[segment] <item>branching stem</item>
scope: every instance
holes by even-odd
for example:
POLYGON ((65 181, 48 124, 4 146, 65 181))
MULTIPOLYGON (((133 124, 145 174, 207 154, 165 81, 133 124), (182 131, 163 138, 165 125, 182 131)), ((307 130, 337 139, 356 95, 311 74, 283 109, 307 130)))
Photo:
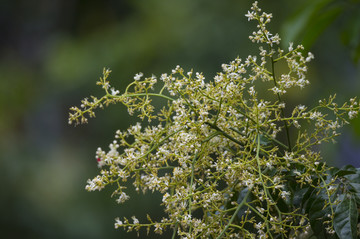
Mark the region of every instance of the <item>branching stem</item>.
POLYGON ((218 239, 222 238, 222 237, 227 230, 230 226, 236 217, 239 211, 244 205, 246 203, 247 199, 251 192, 251 190, 248 190, 248 191, 241 202, 237 207, 231 218, 228 223, 216 239, 218 239))

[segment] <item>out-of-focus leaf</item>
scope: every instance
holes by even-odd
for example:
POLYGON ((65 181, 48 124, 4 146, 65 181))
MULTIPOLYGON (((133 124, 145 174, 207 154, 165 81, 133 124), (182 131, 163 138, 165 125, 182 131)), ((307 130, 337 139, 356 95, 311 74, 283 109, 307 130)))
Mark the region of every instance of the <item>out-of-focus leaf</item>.
MULTIPOLYGON (((248 192, 248 188, 245 188, 239 192, 235 192, 235 194, 238 194, 233 196, 235 197, 236 195, 237 199, 237 202, 240 203, 241 203, 246 196, 246 195, 248 192)), ((237 215, 239 220, 240 220, 242 219, 240 218, 246 214, 245 212, 247 208, 244 207, 240 209, 237 215)), ((232 200, 228 202, 227 208, 231 208, 234 206, 230 204, 232 200)), ((247 200, 248 202, 249 200, 249 196, 247 200)), ((253 195, 250 195, 250 199, 252 196, 253 195)))
POLYGON ((360 42, 354 50, 353 49, 352 56, 355 63, 359 63, 358 62, 360 59, 360 42))
POLYGON ((332 174, 339 177, 340 177, 351 174, 355 174, 356 172, 356 168, 354 166, 350 165, 346 165, 341 168, 337 170, 332 174))
POLYGON ((335 0, 307 0, 304 4, 299 10, 292 15, 290 17, 282 27, 282 35, 284 47, 286 47, 289 42, 293 42, 296 40, 301 40, 300 36, 304 33, 311 23, 312 24, 314 19, 318 18, 319 11, 325 7, 328 4, 335 0))
POLYGON ((343 8, 339 6, 334 6, 322 13, 317 17, 312 19, 312 20, 309 27, 305 29, 305 30, 302 43, 303 46, 308 49, 313 45, 316 40, 326 29, 339 15, 342 12, 343 8))
POLYGON ((260 144, 265 146, 269 146, 267 145, 271 144, 271 140, 262 135, 260 135, 260 144))
POLYGON ((345 175, 344 177, 350 181, 352 183, 360 183, 360 168, 356 168, 356 170, 354 174, 345 175))
POLYGON ((351 17, 346 21, 345 28, 341 35, 341 38, 344 44, 350 48, 352 57, 354 62, 356 63, 359 61, 360 57, 360 7, 358 7, 353 13, 352 11, 351 17))
MULTIPOLYGON (((360 137, 360 117, 356 117, 358 118, 352 119, 351 123, 351 127, 353 130, 354 135, 357 135, 355 136, 360 137)), ((360 44, 358 49, 359 59, 360 57, 360 44)))
POLYGON ((353 195, 350 194, 349 197, 345 197, 339 204, 336 208, 334 219, 334 228, 336 232, 336 233, 340 239, 344 239, 357 238, 357 229, 358 213, 356 205, 356 201, 353 195))

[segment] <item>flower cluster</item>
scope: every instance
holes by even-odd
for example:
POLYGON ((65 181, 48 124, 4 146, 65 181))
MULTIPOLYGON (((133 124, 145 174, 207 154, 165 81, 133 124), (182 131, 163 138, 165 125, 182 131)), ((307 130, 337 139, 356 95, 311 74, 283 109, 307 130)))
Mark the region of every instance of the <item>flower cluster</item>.
POLYGON ((163 195, 161 204, 166 214, 164 218, 154 221, 148 216, 148 222, 141 222, 134 216, 132 220, 116 218, 115 227, 130 230, 139 230, 143 227, 160 234, 168 228, 182 238, 270 238, 281 235, 292 238, 310 230, 310 219, 295 201, 298 191, 310 187, 327 193, 322 203, 331 209, 327 223, 329 232, 333 232, 332 219, 334 215, 333 207, 337 203, 333 196, 335 179, 326 178, 328 168, 321 160, 320 155, 313 146, 331 140, 339 134, 338 129, 359 113, 359 101, 354 98, 340 107, 334 102, 335 96, 320 101, 318 106, 310 109, 302 104, 289 111, 282 97, 290 87, 302 88, 310 83, 305 76, 307 64, 314 56, 310 53, 304 57, 302 46, 293 47, 292 43, 287 50, 275 49, 280 41, 280 36, 271 34, 265 27, 272 19, 272 14, 262 13, 256 1, 246 16, 258 22, 258 30, 249 38, 260 45, 260 60, 255 56, 248 56, 245 61, 238 58, 228 64, 222 64, 223 72, 219 73, 210 81, 206 81, 202 73, 187 72, 178 65, 170 74, 162 74, 159 79, 154 76, 142 79, 143 73, 136 74, 133 82, 128 86, 123 94, 111 87, 108 78, 110 71, 105 69, 98 83, 105 91, 103 98, 92 97, 92 101, 83 100, 81 108, 71 107, 69 123, 87 123, 86 116, 95 117, 94 109, 113 103, 123 103, 131 114, 138 112, 141 119, 153 120, 156 124, 144 127, 139 123, 129 127, 127 131, 117 131, 109 151, 98 148, 96 156, 101 172, 85 186, 88 191, 100 190, 109 185, 115 185, 114 195, 118 203, 123 203, 130 198, 124 185, 125 181, 131 181, 137 192, 158 191, 163 195), (269 90, 276 95, 271 99, 261 95, 254 85, 255 81, 271 82, 269 90), (168 103, 158 112, 151 103, 152 97, 162 97, 168 103), (284 60, 288 66, 288 71, 275 76, 275 65, 284 60), (153 86, 158 82, 163 85, 159 92, 155 92, 153 86), (291 137, 290 130, 297 132, 295 137, 291 137), (285 143, 279 139, 285 138, 285 143))

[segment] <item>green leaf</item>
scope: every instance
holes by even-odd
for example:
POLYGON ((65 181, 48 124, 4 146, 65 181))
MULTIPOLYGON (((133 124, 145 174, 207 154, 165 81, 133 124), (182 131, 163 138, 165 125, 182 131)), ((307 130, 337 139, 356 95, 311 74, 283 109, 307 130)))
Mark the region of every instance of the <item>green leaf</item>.
POLYGON ((304 4, 299 10, 292 15, 290 17, 287 21, 282 28, 282 36, 284 47, 286 47, 289 42, 293 42, 297 39, 302 38, 300 37, 309 26, 313 19, 317 17, 320 10, 328 4, 335 0, 307 0, 304 4))
POLYGON ((260 144, 266 146, 271 144, 271 140, 267 138, 263 135, 261 133, 260 138, 260 144))
POLYGON ((350 181, 352 183, 360 183, 360 170, 358 167, 357 169, 356 167, 355 172, 354 174, 345 175, 344 178, 348 179, 348 181, 350 181))
POLYGON ((314 233, 317 237, 321 237, 319 236, 325 237, 325 232, 323 229, 323 220, 322 220, 325 215, 325 210, 323 210, 324 205, 324 201, 322 199, 318 198, 317 197, 313 203, 310 209, 309 216, 311 227, 314 233))
POLYGON ((331 234, 327 234, 327 233, 324 226, 324 221, 328 219, 326 216, 330 213, 331 213, 330 208, 331 207, 325 207, 324 209, 325 203, 325 201, 327 197, 324 192, 323 190, 318 193, 317 195, 314 191, 309 200, 309 202, 313 201, 312 202, 311 206, 310 206, 308 214, 309 214, 309 218, 312 230, 313 230, 314 234, 317 238, 332 238, 331 234))
POLYGON ((333 222, 334 222, 334 228, 336 232, 336 233, 340 239, 344 239, 357 238, 357 229, 358 213, 357 208, 356 201, 353 195, 349 194, 343 198, 345 199, 341 201, 336 208, 335 214, 333 222))
POLYGON ((352 188, 354 192, 354 194, 356 198, 357 203, 359 203, 360 205, 360 183, 349 183, 349 184, 352 188))
POLYGON ((360 183, 349 183, 352 187, 357 193, 360 193, 360 183))
POLYGON ((343 167, 339 169, 333 168, 333 171, 330 172, 332 177, 334 176, 332 175, 340 177, 351 174, 356 174, 357 171, 355 167, 351 165, 347 165, 343 166, 343 167))
POLYGON ((302 202, 303 202, 304 199, 307 200, 307 198, 304 198, 309 194, 305 194, 308 192, 309 188, 299 188, 298 190, 294 191, 293 196, 291 201, 292 205, 300 207, 302 202))
POLYGON ((315 188, 309 187, 307 191, 304 195, 302 199, 301 205, 303 209, 304 209, 306 213, 309 213, 311 206, 315 198, 316 192, 315 188))
POLYGON ((339 6, 334 6, 321 13, 315 18, 313 18, 311 22, 307 27, 305 30, 303 39, 302 44, 306 49, 309 49, 314 43, 317 39, 325 30, 339 15, 342 12, 343 8, 339 6))
POLYGON ((359 62, 360 56, 360 42, 353 51, 352 54, 353 61, 357 64, 359 62))
POLYGON ((356 201, 360 204, 360 169, 358 168, 354 168, 354 166, 352 170, 351 168, 351 171, 354 170, 352 174, 339 175, 339 176, 343 176, 344 179, 347 179, 347 182, 344 184, 347 186, 347 190, 351 192, 355 197, 356 201))
POLYGON ((350 15, 344 25, 344 29, 341 35, 342 42, 350 49, 352 57, 354 62, 357 63, 360 58, 360 9, 359 7, 355 7, 354 9, 350 11, 350 15))

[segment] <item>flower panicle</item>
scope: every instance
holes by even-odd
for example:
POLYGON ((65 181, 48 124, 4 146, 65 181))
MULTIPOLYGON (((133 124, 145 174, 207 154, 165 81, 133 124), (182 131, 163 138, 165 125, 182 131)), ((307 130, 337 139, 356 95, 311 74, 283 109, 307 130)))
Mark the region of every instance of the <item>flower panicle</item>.
MULTIPOLYGON (((158 221, 147 216, 149 223, 142 223, 134 216, 130 219, 115 219, 115 228, 123 228, 129 231, 144 228, 160 234, 169 229, 182 238, 266 238, 270 235, 277 236, 296 236, 311 229, 309 216, 294 205, 289 206, 297 191, 310 187, 323 196, 325 210, 337 206, 334 199, 336 179, 332 180, 326 179, 328 168, 315 146, 324 142, 332 141, 339 135, 338 130, 359 113, 359 102, 355 97, 340 107, 335 101, 335 95, 320 101, 318 106, 311 107, 300 104, 284 113, 288 105, 281 98, 292 86, 301 89, 310 83, 306 78, 307 65, 314 56, 310 53, 304 56, 302 46, 295 47, 291 43, 286 51, 274 48, 280 41, 280 36, 271 34, 265 27, 272 19, 272 14, 262 13, 256 1, 245 17, 258 22, 257 31, 249 38, 254 42, 269 45, 269 51, 260 46, 259 56, 249 56, 244 60, 238 58, 222 66, 222 70, 211 80, 207 80, 204 74, 191 70, 187 72, 179 66, 159 77, 144 77, 143 73, 138 73, 122 94, 110 85, 109 77, 111 70, 104 68, 103 75, 97 83, 105 92, 103 97, 82 100, 80 108, 72 107, 69 119, 70 123, 87 123, 87 117, 95 117, 94 110, 115 103, 123 103, 128 109, 129 114, 139 113, 138 117, 143 120, 153 121, 148 126, 139 122, 122 131, 118 130, 108 150, 97 149, 95 158, 100 171, 99 175, 87 181, 86 191, 99 191, 107 187, 115 187, 113 194, 119 204, 126 204, 129 199, 129 184, 138 192, 159 192, 162 196, 161 204, 166 216, 158 221), (272 98, 266 97, 254 82, 259 80, 270 82, 268 90, 274 94, 272 98), (280 60, 289 67, 275 77, 274 68, 280 60), (157 111, 152 101, 155 96, 165 100, 163 107, 157 111), (280 140, 289 132, 296 132, 297 137, 290 137, 285 143, 280 140)), ((330 220, 325 223, 331 233, 334 228, 330 220)), ((334 218, 334 211, 329 211, 330 218, 334 218)))

